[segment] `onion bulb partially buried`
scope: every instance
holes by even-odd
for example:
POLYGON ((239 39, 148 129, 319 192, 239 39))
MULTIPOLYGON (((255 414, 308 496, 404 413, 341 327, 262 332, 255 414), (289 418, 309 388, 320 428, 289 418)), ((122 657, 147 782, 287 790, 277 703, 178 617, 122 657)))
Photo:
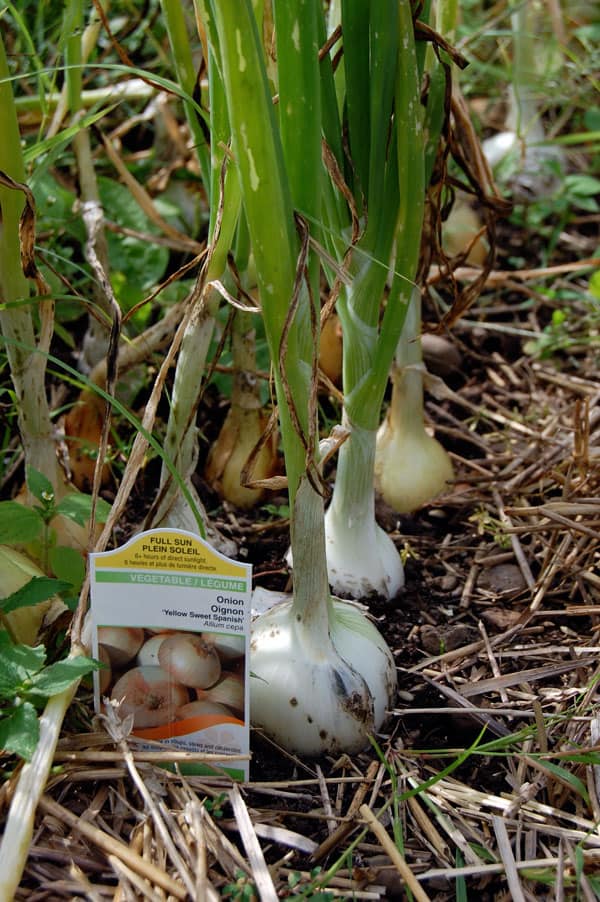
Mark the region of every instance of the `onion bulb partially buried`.
POLYGON ((329 631, 307 622, 290 601, 282 602, 260 617, 253 624, 251 646, 251 717, 253 725, 260 727, 285 748, 298 754, 314 755, 358 752, 368 746, 368 737, 379 729, 392 702, 396 684, 396 671, 391 653, 378 631, 352 604, 336 600, 328 600, 329 631))
POLYGON ((254 507, 264 496, 265 489, 261 487, 251 488, 242 484, 243 472, 248 469, 252 481, 265 480, 273 476, 277 468, 276 435, 269 435, 248 468, 249 461, 255 448, 264 435, 268 420, 263 411, 256 368, 256 334, 251 314, 237 309, 233 323, 232 350, 234 369, 234 376, 230 408, 218 437, 209 454, 204 475, 221 497, 238 507, 248 509, 254 507))
POLYGON ((372 517, 357 518, 353 523, 343 519, 332 503, 326 514, 327 561, 330 584, 333 592, 345 598, 365 599, 374 595, 387 599, 395 598, 404 585, 404 570, 399 553, 392 539, 372 517))
POLYGON ((388 505, 399 513, 408 513, 433 499, 443 491, 454 477, 453 467, 449 456, 441 444, 426 431, 424 423, 424 369, 420 336, 421 330, 421 299, 419 291, 415 289, 412 293, 403 330, 396 351, 396 359, 392 369, 392 394, 389 408, 377 435, 374 470, 376 487, 388 505))
POLYGON ((392 375, 393 382, 392 399, 386 416, 378 432, 375 462, 375 486, 387 504, 399 513, 411 512, 433 499, 443 491, 455 477, 450 457, 438 441, 427 433, 423 422, 422 373, 417 369, 406 368, 395 369, 392 375))
POLYGON ((451 257, 461 254, 466 255, 465 262, 473 266, 483 266, 488 252, 488 247, 482 234, 483 226, 481 219, 477 212, 463 200, 455 202, 442 228, 442 245, 445 253, 451 257))
MULTIPOLYGON (((97 393, 86 389, 81 394, 79 399, 67 413, 64 420, 64 428, 73 483, 80 491, 88 492, 92 490, 94 475, 105 415, 105 400, 97 393)), ((110 475, 108 464, 104 463, 102 470, 101 481, 104 486, 108 482, 110 475)))
MULTIPOLYGON (((265 490, 261 488, 248 488, 242 484, 242 472, 254 448, 265 432, 267 419, 260 409, 244 409, 232 404, 218 437, 209 454, 204 474, 207 480, 222 498, 243 509, 253 508, 262 498, 265 490)), ((271 477, 276 469, 276 449, 273 439, 268 439, 256 456, 251 474, 253 480, 262 480, 271 477)))
POLYGON ((111 695, 112 700, 120 703, 119 711, 121 716, 134 715, 133 728, 142 729, 166 725, 175 719, 177 709, 189 702, 189 695, 186 688, 176 683, 171 676, 159 667, 150 666, 133 668, 121 676, 114 686, 111 695))
POLYGON ((350 440, 340 450, 335 488, 331 503, 325 515, 325 527, 328 579, 334 595, 345 598, 366 598, 374 594, 387 599, 394 598, 404 585, 404 571, 400 555, 391 537, 380 527, 375 518, 373 472, 376 443, 376 431, 352 425, 344 418, 351 431, 350 440))

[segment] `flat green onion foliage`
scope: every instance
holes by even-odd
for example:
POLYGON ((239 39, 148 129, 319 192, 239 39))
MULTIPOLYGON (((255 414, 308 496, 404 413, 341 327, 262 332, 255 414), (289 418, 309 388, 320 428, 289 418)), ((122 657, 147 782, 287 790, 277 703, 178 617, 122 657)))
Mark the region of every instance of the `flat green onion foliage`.
POLYGON ((333 498, 327 513, 327 545, 331 585, 337 593, 361 598, 373 593, 392 598, 403 585, 403 568, 392 542, 375 522, 373 478, 376 437, 382 401, 391 364, 406 315, 418 267, 425 199, 425 142, 420 91, 421 80, 410 3, 358 2, 347 0, 341 4, 341 24, 343 39, 343 72, 337 76, 345 82, 344 106, 352 166, 346 163, 346 177, 352 191, 356 213, 360 214, 359 229, 349 260, 350 284, 343 287, 338 303, 344 341, 344 418, 351 435, 341 450, 333 498), (389 288, 383 316, 381 309, 388 284, 389 288))
MULTIPOLYGON (((231 136, 232 165, 238 173, 266 335, 272 359, 291 507, 291 553, 294 569, 294 593, 292 605, 254 628, 254 670, 260 677, 261 664, 269 659, 268 633, 279 636, 280 661, 269 661, 255 687, 256 710, 269 708, 273 682, 281 682, 289 700, 297 690, 319 693, 323 678, 307 663, 305 677, 288 682, 286 674, 301 649, 310 660, 333 661, 349 687, 357 675, 351 666, 357 654, 346 634, 362 632, 344 606, 330 601, 329 586, 339 595, 362 597, 375 593, 393 598, 403 584, 402 562, 392 540, 375 522, 373 481, 376 436, 386 384, 417 278, 424 216, 426 179, 441 123, 433 114, 426 118, 421 95, 425 59, 437 68, 436 58, 417 45, 411 5, 407 0, 342 0, 325 10, 317 0, 273 0, 274 35, 262 20, 262 4, 243 0, 198 3, 214 64, 213 76, 222 80, 231 136), (344 423, 350 436, 340 449, 334 495, 325 517, 318 444, 316 387, 321 291, 328 284, 328 307, 336 303, 343 330, 344 423), (339 64, 334 72, 332 45, 339 64)), ((372 711, 365 710, 361 738, 340 725, 338 745, 357 746, 383 715, 372 690, 372 711)), ((258 719, 267 729, 278 720, 288 722, 291 715, 283 700, 276 716, 258 714, 258 719)), ((318 741, 299 742, 296 734, 288 743, 301 750, 320 750, 318 741)), ((329 736, 326 747, 336 746, 329 736)))
POLYGON ((320 264, 311 239, 327 246, 328 253, 341 264, 350 239, 342 231, 352 220, 340 181, 342 158, 326 167, 322 161, 322 142, 325 133, 340 154, 342 127, 337 110, 335 85, 329 57, 319 58, 319 49, 327 31, 318 0, 274 0, 276 71, 271 67, 263 48, 260 9, 255 10, 248 0, 216 0, 202 9, 208 39, 223 81, 232 139, 233 164, 238 171, 267 340, 272 358, 291 509, 291 540, 294 563, 294 599, 260 618, 254 627, 252 649, 252 720, 290 748, 307 754, 363 748, 369 734, 381 724, 395 684, 395 670, 389 649, 371 625, 352 607, 330 599, 326 561, 322 479, 318 461, 316 386, 319 321, 320 264))
MULTIPOLYGON (((191 102, 196 77, 185 20, 180 3, 175 0, 162 0, 175 69, 182 90, 189 99, 183 103, 194 139, 209 198, 210 207, 209 248, 202 265, 196 288, 188 300, 185 325, 176 368, 171 406, 164 446, 165 451, 186 483, 187 492, 194 502, 192 509, 164 462, 161 474, 161 491, 148 526, 166 525, 197 531, 206 536, 206 516, 190 478, 197 461, 197 434, 194 417, 211 339, 214 331, 214 318, 219 302, 219 295, 211 286, 214 280, 223 278, 240 211, 239 177, 235 168, 223 166, 229 132, 222 82, 213 54, 209 53, 207 64, 209 75, 209 120, 211 139, 209 154, 196 110, 191 102)), ((209 539, 227 555, 235 552, 215 530, 209 532, 209 539)))

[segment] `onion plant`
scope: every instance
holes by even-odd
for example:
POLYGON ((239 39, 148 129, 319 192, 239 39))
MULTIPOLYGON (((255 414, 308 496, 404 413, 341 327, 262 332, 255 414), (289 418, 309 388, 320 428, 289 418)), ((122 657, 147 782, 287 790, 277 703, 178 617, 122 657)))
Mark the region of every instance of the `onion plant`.
POLYGON ((342 0, 343 70, 339 77, 345 83, 344 108, 347 112, 347 132, 353 166, 347 177, 353 191, 355 207, 361 217, 361 233, 353 248, 349 269, 352 278, 349 286, 343 286, 338 304, 344 339, 344 418, 351 438, 341 447, 332 501, 326 515, 330 582, 337 593, 358 597, 376 593, 391 599, 403 585, 403 571, 397 549, 375 521, 373 480, 377 430, 389 371, 411 297, 418 266, 425 198, 425 140, 421 102, 421 83, 410 3, 356 3, 342 0), (380 309, 389 284, 383 317, 380 309))
MULTIPOLYGON (((100 23, 94 8, 89 25, 84 30, 83 0, 70 0, 66 5, 63 19, 65 40, 65 81, 63 92, 65 111, 70 113, 75 123, 83 112, 82 90, 83 84, 83 68, 97 41, 100 23)), ((95 224, 103 215, 93 158, 89 128, 81 127, 74 136, 72 143, 77 165, 82 216, 86 229, 88 240, 104 273, 109 274, 108 248, 103 226, 95 224)), ((84 371, 88 371, 107 355, 110 325, 112 318, 111 302, 104 287, 103 280, 96 278, 93 283, 94 300, 100 315, 89 317, 87 330, 82 343, 80 365, 84 371)), ((60 106, 55 114, 52 131, 59 126, 62 110, 60 106)))
MULTIPOLYGON (((206 537, 206 517, 200 500, 191 482, 191 477, 197 463, 197 433, 195 415, 208 352, 214 329, 214 317, 220 296, 212 284, 223 277, 240 210, 240 199, 238 175, 234 167, 226 166, 229 135, 221 77, 210 51, 208 61, 211 147, 209 157, 196 106, 192 101, 196 79, 182 5, 172 0, 163 0, 163 8, 180 85, 188 98, 185 107, 208 190, 210 207, 209 245, 203 268, 195 289, 189 300, 186 325, 178 358, 165 443, 165 452, 174 463, 194 502, 193 510, 172 478, 167 466, 163 465, 161 476, 161 492, 149 525, 166 525, 192 530, 206 537)), ((226 553, 233 551, 214 530, 209 537, 226 553)))
POLYGON ((231 347, 233 370, 233 382, 230 407, 218 436, 211 447, 204 472, 205 478, 223 499, 242 509, 254 508, 265 495, 264 485, 248 485, 245 477, 246 471, 252 483, 263 482, 274 475, 277 464, 277 439, 273 431, 265 436, 269 422, 268 413, 263 409, 256 369, 256 325, 253 314, 245 310, 236 310, 233 318, 231 347))
MULTIPOLYGON (((252 639, 252 720, 289 748, 309 754, 364 747, 368 734, 381 725, 395 682, 395 670, 389 650, 373 626, 353 605, 334 600, 329 593, 325 543, 323 484, 319 466, 316 403, 319 314, 319 260, 311 248, 310 239, 323 239, 324 210, 329 209, 340 226, 343 205, 320 158, 323 133, 335 134, 341 166, 341 131, 337 116, 333 78, 329 57, 319 61, 318 49, 325 38, 323 12, 318 0, 275 0, 273 7, 276 37, 278 106, 274 108, 261 37, 260 3, 256 18, 250 0, 213 0, 200 8, 208 39, 223 78, 235 165, 239 173, 266 334, 272 358, 290 502, 294 580, 293 599, 276 607, 255 622, 252 639)), ((337 251, 347 242, 337 229, 337 251)))
POLYGON ((509 4, 512 39, 512 80, 508 90, 508 110, 505 130, 483 141, 483 149, 490 165, 503 171, 515 194, 530 199, 551 190, 556 184, 558 172, 564 165, 564 155, 561 148, 548 142, 543 124, 540 97, 547 95, 547 81, 556 67, 557 58, 555 42, 550 35, 539 36, 545 25, 542 17, 545 11, 532 2, 514 0, 509 4))
POLYGON ((255 303, 257 288, 246 220, 242 215, 238 224, 235 243, 231 253, 235 262, 234 278, 237 298, 230 296, 229 300, 236 307, 230 312, 232 375, 231 403, 221 430, 208 455, 204 475, 222 498, 241 508, 254 508, 264 498, 266 487, 273 487, 273 477, 278 467, 278 434, 261 399, 261 386, 257 371, 257 314, 260 310, 255 303))
MULTIPOLYGON (((377 434, 374 468, 376 487, 385 502, 399 513, 408 513, 438 495, 453 477, 453 467, 447 451, 424 428, 424 366, 421 345, 421 298, 419 285, 415 285, 411 292, 404 326, 395 352, 391 375, 392 387, 391 400, 384 420, 377 434)), ((441 61, 429 45, 425 50, 422 46, 416 48, 417 69, 427 73, 428 90, 427 103, 422 112, 423 130, 416 145, 419 173, 424 172, 417 202, 423 217, 424 193, 432 175, 438 151, 440 136, 444 123, 444 108, 448 75, 441 61)), ((457 15, 457 0, 441 0, 434 4, 427 4, 423 12, 428 16, 446 40, 452 39, 457 15)), ((405 260, 407 271, 417 277, 420 261, 419 247, 412 247, 411 260, 405 260)), ((401 230, 397 240, 402 241, 401 230)))
POLYGON ((415 290, 397 349, 392 370, 392 395, 385 418, 378 432, 375 462, 375 485, 386 503, 399 513, 411 512, 442 492, 454 475, 450 457, 440 443, 425 430, 423 405, 424 397, 423 375, 424 369, 420 337, 421 320, 420 313, 421 308, 419 291, 415 290))
MULTIPOLYGON (((52 490, 52 501, 58 503, 72 490, 59 464, 55 428, 51 419, 45 383, 47 357, 54 330, 54 302, 34 260, 35 212, 33 197, 26 183, 25 167, 9 69, 3 43, 0 36, 0 126, 3 135, 0 147, 0 333, 7 357, 15 396, 19 431, 24 455, 26 471, 41 473, 52 490)), ((88 546, 88 529, 59 514, 52 524, 61 544, 80 550, 88 546)), ((33 503, 33 495, 25 488, 26 501, 33 503)))
MULTIPOLYGON (((312 35, 297 58, 296 34, 300 27, 295 7, 285 11, 274 3, 277 69, 263 65, 276 80, 279 99, 277 122, 292 208, 302 214, 311 236, 324 246, 335 263, 324 267, 335 294, 339 289, 338 309, 344 337, 344 423, 351 437, 341 449, 333 498, 325 519, 330 583, 337 594, 361 597, 374 593, 392 598, 403 585, 403 567, 396 547, 375 521, 373 476, 377 429, 389 370, 409 302, 418 265, 425 191, 425 141, 420 97, 421 77, 410 4, 344 2, 331 5, 331 16, 339 11, 343 37, 343 61, 335 78, 329 57, 312 59, 328 36, 322 11, 313 12, 312 35), (389 281, 391 286, 381 322, 381 310, 389 281), (321 163, 321 140, 325 142, 326 167, 321 163), (345 159, 344 138, 349 143, 350 163, 345 159), (335 283, 344 268, 341 291, 335 283)), ((192 468, 192 403, 206 355, 206 334, 213 329, 206 290, 202 297, 204 340, 196 316, 182 347, 166 447, 186 473, 192 468), (193 365, 184 377, 189 353, 193 365)), ((210 117, 219 117, 220 78, 225 78, 210 5, 197 4, 208 37, 210 117)), ((304 321, 298 337, 280 322, 289 359, 294 359, 296 341, 307 359, 314 330, 298 302, 295 317, 304 321)), ((214 153, 228 140, 219 119, 211 123, 213 166, 210 197, 213 212, 219 205, 214 185, 214 153)), ((223 270, 226 232, 220 227, 207 275, 208 283, 223 270)), ((306 260, 314 311, 319 293, 319 262, 312 249, 306 260)), ((225 192, 225 211, 233 208, 225 192)), ((278 346, 271 341, 271 353, 279 353, 278 346)), ((251 237, 256 258, 255 235, 251 237)), ((168 513, 173 523, 174 507, 168 513)))

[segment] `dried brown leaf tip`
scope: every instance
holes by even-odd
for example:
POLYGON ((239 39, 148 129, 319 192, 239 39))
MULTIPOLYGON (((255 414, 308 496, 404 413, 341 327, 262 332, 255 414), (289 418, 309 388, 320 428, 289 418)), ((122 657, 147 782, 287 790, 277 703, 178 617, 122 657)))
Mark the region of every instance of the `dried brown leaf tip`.
POLYGON ((5 171, 0 170, 0 185, 11 190, 21 191, 24 195, 25 201, 19 224, 19 237, 22 269, 25 276, 35 281, 37 290, 40 295, 49 294, 49 289, 37 267, 35 260, 35 232, 36 224, 35 201, 32 191, 26 184, 15 181, 5 171))

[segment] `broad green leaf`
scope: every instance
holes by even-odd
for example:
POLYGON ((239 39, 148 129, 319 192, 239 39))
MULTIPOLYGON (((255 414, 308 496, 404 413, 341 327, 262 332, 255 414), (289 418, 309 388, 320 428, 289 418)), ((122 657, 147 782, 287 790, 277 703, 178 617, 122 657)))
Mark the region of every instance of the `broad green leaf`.
POLYGON ((112 506, 102 498, 98 498, 96 504, 96 512, 95 514, 97 523, 104 523, 107 521, 112 509, 112 506))
POLYGON ((24 684, 43 668, 46 657, 46 651, 43 646, 31 647, 23 645, 13 645, 6 631, 0 631, 0 698, 13 700, 15 696, 20 693, 24 684))
POLYGON ((71 583, 63 580, 43 576, 41 577, 34 577, 22 587, 5 598, 0 598, 0 611, 7 613, 14 610, 35 605, 72 588, 71 583))
POLYGON ((55 546, 49 550, 49 563, 52 570, 58 580, 63 580, 66 584, 66 589, 60 590, 62 592, 66 592, 71 595, 79 592, 85 576, 85 563, 82 554, 78 551, 72 548, 65 546, 55 546))
POLYGON ((596 270, 590 278, 589 283, 589 288, 591 293, 595 298, 600 299, 600 270, 596 270))
MULTIPOLYGON (((38 227, 46 228, 58 225, 64 230, 66 220, 70 218, 75 220, 73 209, 76 203, 76 194, 70 191, 56 180, 52 173, 44 172, 36 177, 33 188, 36 204, 36 220, 38 227)), ((77 237, 84 237, 85 233, 82 226, 77 237)))
POLYGON ((31 542, 40 536, 43 526, 43 520, 38 512, 14 501, 1 501, 0 506, 0 544, 18 544, 31 542))
MULTIPOLYGON (((141 300, 148 291, 160 282, 168 263, 169 253, 167 248, 153 244, 151 240, 142 240, 129 236, 107 232, 107 240, 111 265, 111 279, 117 298, 124 309, 128 309, 141 300)), ((136 202, 129 189, 114 180, 102 177, 98 181, 101 200, 108 217, 122 226, 149 235, 156 232, 156 228, 136 202)))
POLYGON ((39 738, 39 723, 37 713, 33 705, 28 702, 24 702, 9 715, 0 720, 0 746, 5 752, 14 753, 26 760, 30 760, 36 748, 39 738))
POLYGON ((576 36, 580 41, 585 42, 587 41, 597 43, 600 39, 600 22, 593 21, 588 24, 585 24, 573 29, 573 36, 576 36))
POLYGON ((101 666, 100 662, 85 657, 79 656, 54 663, 45 668, 33 677, 31 691, 36 694, 40 694, 46 697, 52 696, 65 690, 77 680, 87 674, 99 669, 101 666))
MULTIPOLYGON (((91 512, 92 500, 91 496, 81 493, 74 492, 64 497, 56 507, 56 513, 61 514, 72 520, 82 526, 88 522, 91 512)), ((96 504, 96 520, 101 523, 106 521, 111 509, 110 505, 104 500, 99 498, 96 504)))
POLYGON ((49 501, 54 499, 55 492, 52 484, 45 475, 32 467, 28 467, 26 478, 27 486, 34 497, 43 504, 48 504, 49 501))
POLYGON ((572 194, 579 196, 589 196, 596 197, 600 192, 600 180, 590 175, 583 174, 568 175, 565 179, 565 185, 572 194))
POLYGON ((576 205, 578 209, 593 213, 597 212, 599 208, 598 202, 597 202, 595 197, 591 196, 583 196, 576 193, 576 205))
POLYGON ((592 132, 595 131, 600 132, 600 108, 596 107, 585 111, 584 116, 584 123, 587 129, 592 132))

